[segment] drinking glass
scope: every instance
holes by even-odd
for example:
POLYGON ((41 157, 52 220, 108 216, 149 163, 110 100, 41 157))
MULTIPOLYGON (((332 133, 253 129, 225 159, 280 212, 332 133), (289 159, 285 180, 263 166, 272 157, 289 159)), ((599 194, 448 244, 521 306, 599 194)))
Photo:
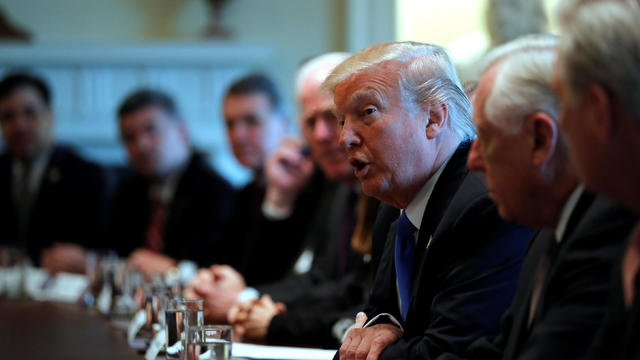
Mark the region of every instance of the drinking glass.
POLYGON ((179 298, 174 298, 166 302, 166 308, 164 309, 166 333, 165 351, 167 359, 184 359, 185 322, 184 319, 185 312, 182 303, 183 299, 179 298))
POLYGON ((204 325, 204 300, 200 299, 190 300, 183 299, 181 303, 185 312, 185 328, 192 326, 200 326, 204 325))
POLYGON ((186 360, 229 360, 231 357, 231 338, 232 330, 231 326, 215 325, 205 325, 203 326, 192 326, 187 329, 187 343, 186 360))

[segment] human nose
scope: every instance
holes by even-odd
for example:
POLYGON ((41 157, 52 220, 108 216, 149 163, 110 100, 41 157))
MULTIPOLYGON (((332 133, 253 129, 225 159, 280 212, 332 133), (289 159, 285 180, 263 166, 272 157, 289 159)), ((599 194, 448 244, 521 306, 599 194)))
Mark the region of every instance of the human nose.
POLYGON ((334 138, 335 134, 335 126, 332 126, 327 119, 321 118, 315 122, 313 130, 313 136, 316 141, 321 142, 326 142, 330 141, 334 138))
POLYGON ((340 145, 346 149, 351 148, 360 144, 360 140, 353 127, 350 120, 346 118, 342 127, 340 135, 340 145))
POLYGON ((479 148, 479 144, 478 139, 475 139, 472 144, 468 157, 468 167, 471 171, 480 172, 484 172, 485 168, 480 149, 479 148))

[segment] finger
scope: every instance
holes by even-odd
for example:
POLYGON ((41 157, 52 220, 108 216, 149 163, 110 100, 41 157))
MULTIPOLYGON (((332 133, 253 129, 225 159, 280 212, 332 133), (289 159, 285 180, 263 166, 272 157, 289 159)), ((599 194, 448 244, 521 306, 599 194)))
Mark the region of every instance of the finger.
POLYGON ((352 329, 352 331, 350 331, 351 339, 349 345, 345 350, 345 358, 351 360, 355 360, 356 358, 356 352, 362 340, 362 330, 360 329, 352 329))
POLYGON ((358 346, 355 351, 355 359, 358 360, 363 360, 367 359, 369 352, 371 344, 371 336, 363 336, 358 346))
POLYGON ((354 328, 362 328, 366 322, 367 321, 367 317, 365 313, 363 312, 358 312, 355 319, 354 328))

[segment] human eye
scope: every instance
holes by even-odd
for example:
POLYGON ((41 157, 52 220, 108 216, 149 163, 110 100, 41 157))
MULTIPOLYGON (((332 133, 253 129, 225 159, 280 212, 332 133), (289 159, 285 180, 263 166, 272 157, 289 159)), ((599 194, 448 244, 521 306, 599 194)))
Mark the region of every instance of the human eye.
POLYGON ((377 108, 375 106, 371 106, 371 105, 365 107, 362 112, 363 116, 367 116, 372 115, 377 112, 377 108))

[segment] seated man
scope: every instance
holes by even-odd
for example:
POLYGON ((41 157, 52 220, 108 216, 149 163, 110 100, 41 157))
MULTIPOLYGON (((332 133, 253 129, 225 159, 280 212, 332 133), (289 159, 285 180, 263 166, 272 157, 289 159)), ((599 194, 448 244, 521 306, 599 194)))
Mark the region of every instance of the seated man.
MULTIPOLYGON (((623 207, 585 191, 570 160, 564 136, 559 130, 557 120, 560 110, 559 101, 551 89, 551 74, 557 48, 557 39, 553 36, 536 35, 522 38, 502 46, 490 53, 474 99, 474 120, 478 129, 478 137, 473 143, 468 162, 470 170, 485 173, 487 184, 503 218, 517 221, 528 226, 546 228, 537 233, 524 261, 514 302, 503 318, 503 332, 494 340, 481 339, 471 346, 465 357, 476 359, 582 359, 604 318, 610 275, 616 257, 636 217, 623 207)), ((448 354, 439 359, 453 359, 458 357, 448 354)))
POLYGON ((83 159, 70 148, 55 144, 53 137, 54 114, 51 108, 51 96, 48 87, 41 79, 29 74, 10 74, 0 81, 0 126, 6 151, 0 157, 0 226, 2 233, 0 237, 0 246, 18 247, 27 253, 33 262, 51 271, 85 272, 85 248, 100 248, 106 204, 107 188, 105 174, 102 168, 83 159))
POLYGON ((463 92, 452 63, 444 49, 434 45, 406 42, 377 44, 354 55, 338 66, 327 79, 325 86, 333 91, 338 117, 343 125, 341 139, 364 193, 402 210, 400 217, 384 234, 385 244, 374 248, 383 248, 366 311, 357 315, 355 326, 347 334, 338 354, 341 359, 432 359, 444 352, 463 353, 471 341, 481 336, 497 334, 501 315, 511 303, 522 259, 531 235, 531 230, 501 220, 480 175, 469 172, 466 163, 474 128, 471 118, 471 104, 463 92))
MULTIPOLYGON (((313 205, 316 210, 313 220, 304 234, 293 233, 298 239, 306 237, 313 256, 311 267, 307 272, 278 282, 258 286, 257 291, 271 296, 242 305, 237 304, 229 319, 246 339, 265 340, 270 342, 312 344, 323 346, 335 345, 336 341, 332 334, 332 326, 342 313, 362 302, 366 287, 368 271, 367 257, 368 250, 362 237, 370 237, 363 229, 354 233, 361 203, 354 184, 353 172, 338 141, 339 128, 331 109, 333 105, 331 95, 320 90, 321 83, 332 68, 346 58, 346 54, 328 54, 309 61, 299 72, 298 91, 301 107, 300 126, 311 151, 311 155, 331 181, 322 186, 320 200, 313 205), (274 301, 284 303, 278 306, 274 301)), ((268 199, 274 201, 273 207, 282 210, 292 205, 286 197, 297 190, 294 186, 286 188, 285 184, 300 184, 311 168, 305 169, 305 162, 310 160, 302 154, 299 142, 287 138, 267 163, 268 188, 276 194, 268 199)), ((213 267, 211 272, 200 273, 199 277, 188 289, 192 296, 204 296, 206 305, 205 314, 213 321, 221 321, 243 287, 228 288, 223 286, 232 282, 243 285, 231 269, 224 267, 213 267), (219 318, 210 315, 221 312, 219 318)), ((377 204, 362 207, 375 209, 377 204)))
MULTIPOLYGON (((236 256, 225 262, 241 272, 247 282, 252 284, 280 279, 286 275, 286 267, 257 268, 249 255, 258 244, 254 244, 264 236, 264 229, 261 228, 262 218, 261 206, 265 195, 265 178, 264 169, 267 156, 273 152, 287 129, 288 119, 285 114, 280 94, 273 82, 263 75, 249 75, 235 82, 229 87, 224 100, 224 117, 226 125, 228 140, 234 155, 238 162, 252 171, 253 175, 252 181, 240 190, 236 196, 233 215, 225 235, 226 242, 233 245, 234 249, 230 253, 236 256)), ((295 259, 288 259, 296 252, 282 252, 276 246, 268 253, 260 256, 270 257, 275 262, 291 263, 295 259)))
POLYGON ((226 255, 222 236, 223 228, 231 211, 233 192, 229 184, 208 165, 203 156, 190 150, 188 133, 171 98, 161 92, 150 90, 140 90, 128 96, 119 107, 118 112, 121 137, 133 166, 134 173, 123 179, 119 185, 114 202, 109 242, 123 256, 129 256, 129 265, 147 274, 161 273, 176 265, 178 260, 190 260, 202 266, 225 261, 226 255))
MULTIPOLYGON (((618 1, 608 0, 587 1, 583 0, 564 1, 560 22, 563 34, 559 48, 554 77, 554 88, 562 101, 561 127, 565 131, 571 155, 587 189, 603 194, 628 206, 636 213, 640 213, 640 141, 640 71, 640 32, 637 25, 640 21, 640 5, 637 0, 618 1)), ((640 292, 638 272, 640 261, 640 223, 634 229, 625 252, 613 272, 612 285, 605 323, 589 353, 588 359, 638 359, 640 355, 640 292)))

